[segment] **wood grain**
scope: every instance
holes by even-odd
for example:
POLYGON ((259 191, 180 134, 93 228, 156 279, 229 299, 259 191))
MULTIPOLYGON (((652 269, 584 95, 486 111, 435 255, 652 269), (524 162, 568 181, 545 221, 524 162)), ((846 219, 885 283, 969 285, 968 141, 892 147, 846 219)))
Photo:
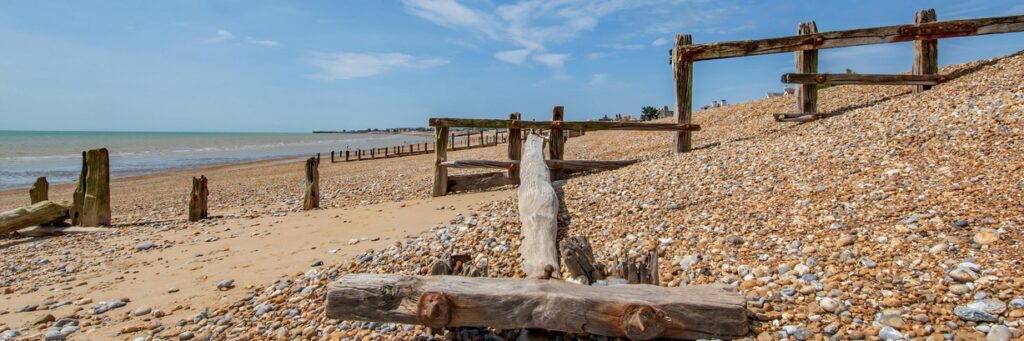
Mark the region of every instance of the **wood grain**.
POLYGON ((190 196, 188 216, 189 221, 198 221, 204 219, 208 216, 208 200, 209 192, 207 184, 208 182, 207 178, 202 174, 199 178, 193 177, 192 182, 192 187, 190 196))
POLYGON ((516 120, 482 119, 436 118, 430 118, 429 122, 431 126, 436 127, 494 128, 495 129, 508 128, 531 129, 550 129, 556 125, 568 130, 582 130, 586 131, 613 130, 658 131, 700 131, 700 125, 690 124, 632 122, 597 121, 563 121, 559 122, 545 121, 526 121, 516 120))
POLYGON ((689 339, 730 339, 746 336, 749 330, 744 299, 731 288, 715 285, 680 287, 662 287, 651 285, 587 286, 555 280, 520 279, 449 276, 411 276, 387 274, 347 274, 329 286, 326 305, 327 318, 343 320, 356 320, 421 324, 436 328, 455 327, 490 327, 498 329, 536 328, 573 333, 584 333, 644 340, 658 337, 689 339))
MULTIPOLYGON (((914 63, 912 69, 912 73, 916 75, 936 75, 938 72, 938 64, 937 39, 929 39, 925 40, 914 40, 914 63)), ((931 23, 937 21, 937 16, 934 9, 927 9, 915 13, 915 24, 922 24, 931 23)), ((914 93, 919 93, 931 88, 931 84, 922 84, 913 86, 914 93)))
POLYGON ((519 251, 523 259, 522 267, 528 278, 547 278, 551 273, 559 268, 558 254, 556 245, 557 231, 557 216, 559 208, 557 195, 551 184, 550 171, 545 162, 543 154, 544 138, 536 134, 529 134, 526 141, 520 171, 521 182, 518 189, 518 203, 519 217, 521 224, 522 241, 519 251))
MULTIPOLYGON (((693 61, 681 58, 680 59, 678 53, 672 65, 676 96, 675 119, 677 124, 683 126, 690 126, 692 117, 693 75, 693 61)), ((674 137, 674 150, 675 154, 689 152, 692 148, 692 134, 688 131, 678 131, 674 137)), ((675 51, 679 51, 687 46, 692 45, 692 37, 688 34, 676 36, 675 47, 675 51)))
POLYGON ((799 84, 826 84, 841 85, 846 84, 869 85, 934 85, 948 80, 946 75, 902 75, 880 74, 827 74, 809 73, 803 74, 787 73, 782 76, 782 83, 799 84))
POLYGON ((5 235, 10 232, 37 225, 44 225, 62 221, 68 217, 69 211, 68 207, 48 200, 44 200, 26 207, 17 208, 9 211, 0 212, 0 235, 5 235))

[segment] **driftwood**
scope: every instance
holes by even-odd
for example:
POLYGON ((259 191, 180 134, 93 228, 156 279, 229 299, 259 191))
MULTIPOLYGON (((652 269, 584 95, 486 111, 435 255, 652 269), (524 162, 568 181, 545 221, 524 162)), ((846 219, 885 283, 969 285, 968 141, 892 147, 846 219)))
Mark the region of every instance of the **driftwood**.
POLYGON ((579 280, 583 284, 588 285, 604 278, 600 264, 596 262, 590 242, 585 236, 575 236, 564 240, 559 244, 562 257, 562 262, 568 270, 571 278, 579 280))
POLYGON ((661 131, 700 131, 700 125, 690 124, 656 123, 640 122, 589 121, 532 121, 487 119, 429 118, 429 124, 434 127, 456 127, 501 129, 505 128, 538 129, 545 130, 555 128, 560 128, 564 130, 581 130, 586 131, 609 130, 661 131))
POLYGON ((108 232, 113 231, 109 228, 99 227, 58 226, 34 226, 18 230, 14 233, 19 236, 28 237, 52 236, 73 234, 99 232, 108 232))
POLYGON ((550 182, 550 174, 543 157, 544 138, 538 135, 532 134, 527 137, 522 158, 520 173, 521 181, 518 191, 519 200, 518 205, 523 240, 519 251, 523 258, 522 267, 528 278, 548 278, 555 269, 559 269, 558 253, 556 247, 558 202, 557 195, 550 182))
POLYGON ((51 224, 65 220, 68 216, 69 211, 68 207, 51 201, 46 200, 31 205, 0 213, 0 235, 37 225, 42 225, 51 224))
POLYGON ((29 191, 30 197, 30 202, 33 204, 46 200, 48 200, 48 188, 49 188, 47 179, 44 177, 38 177, 34 184, 32 186, 29 191))
POLYGON ((198 178, 193 177, 192 188, 190 195, 189 208, 189 220, 194 222, 204 219, 208 216, 208 198, 209 192, 207 184, 208 180, 203 174, 198 178))
POLYGON ((801 35, 767 39, 723 42, 693 45, 677 50, 676 54, 681 54, 683 58, 695 61, 800 51, 805 50, 834 48, 885 43, 905 42, 916 40, 930 40, 943 38, 960 37, 1024 31, 1024 15, 932 22, 915 25, 900 25, 837 31, 819 33, 811 37, 801 35))
POLYGON ((669 288, 650 285, 586 286, 553 280, 485 278, 473 278, 457 276, 418 276, 363 274, 351 274, 343 276, 329 287, 326 303, 327 318, 346 320, 362 320, 426 325, 433 328, 486 326, 498 329, 536 328, 573 333, 585 333, 643 340, 659 337, 692 339, 705 338, 729 339, 745 336, 749 330, 744 298, 729 287, 714 285, 669 288))
POLYGON ((70 214, 73 225, 90 227, 103 226, 109 226, 111 222, 109 179, 109 158, 107 149, 102 148, 82 152, 83 158, 82 172, 80 174, 79 181, 73 196, 73 204, 70 210, 70 214))
POLYGON ((615 267, 614 276, 625 279, 631 284, 649 284, 658 285, 660 282, 657 250, 653 250, 646 254, 639 260, 635 260, 623 254, 623 257, 615 267))
POLYGON ((305 178, 306 182, 305 187, 305 191, 303 203, 303 210, 311 210, 319 207, 319 197, 320 197, 318 168, 319 161, 317 157, 311 157, 305 161, 305 178))

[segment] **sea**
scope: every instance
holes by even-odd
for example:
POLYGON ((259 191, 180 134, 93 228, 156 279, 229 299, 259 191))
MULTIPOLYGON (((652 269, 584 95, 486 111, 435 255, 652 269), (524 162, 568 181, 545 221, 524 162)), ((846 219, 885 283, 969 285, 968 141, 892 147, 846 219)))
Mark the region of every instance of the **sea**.
POLYGON ((82 151, 98 148, 107 148, 109 153, 111 177, 114 178, 193 168, 271 159, 300 158, 322 153, 321 159, 330 158, 330 152, 422 143, 431 140, 430 136, 397 134, 341 133, 220 133, 198 132, 112 132, 0 131, 0 189, 28 187, 40 176, 45 176, 50 184, 69 183, 77 180, 82 166, 82 151))

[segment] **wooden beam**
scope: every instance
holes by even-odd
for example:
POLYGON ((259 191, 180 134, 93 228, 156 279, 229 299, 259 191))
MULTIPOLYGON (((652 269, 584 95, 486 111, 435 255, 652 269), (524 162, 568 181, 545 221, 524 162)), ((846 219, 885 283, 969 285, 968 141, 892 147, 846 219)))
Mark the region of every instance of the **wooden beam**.
POLYGON ((901 42, 1005 33, 1024 31, 1024 15, 933 22, 919 25, 899 25, 827 32, 806 36, 793 36, 754 40, 723 42, 693 45, 676 50, 682 59, 697 61, 818 49, 824 49, 875 44, 901 42))
MULTIPOLYGON (((675 120, 678 125, 688 126, 692 123, 693 62, 689 60, 681 58, 676 58, 672 64, 676 96, 675 120)), ((673 152, 677 154, 689 152, 692 148, 692 134, 687 131, 680 131, 675 134, 674 139, 673 152)), ((692 44, 692 37, 688 34, 683 35, 676 35, 675 46, 675 50, 678 51, 692 44)))
POLYGON ((559 122, 545 121, 533 121, 486 119, 431 118, 429 122, 432 127, 453 127, 486 128, 498 129, 505 128, 536 129, 542 129, 546 130, 556 126, 570 130, 585 130, 589 131, 606 130, 665 131, 699 131, 701 126, 692 124, 657 123, 635 122, 593 121, 563 121, 559 122))
POLYGON ((311 210, 319 208, 320 191, 319 190, 319 174, 318 172, 319 158, 315 157, 311 157, 305 161, 305 178, 306 182, 305 187, 303 205, 303 210, 311 210))
MULTIPOLYGON (((936 75, 938 71, 937 39, 930 39, 926 40, 914 40, 914 63, 912 69, 912 73, 916 75, 936 75)), ((936 13, 934 9, 928 9, 917 12, 915 16, 915 24, 921 25, 937 21, 936 13)), ((930 89, 932 85, 924 84, 913 86, 914 93, 919 93, 930 89)))
POLYGON ((69 208, 65 206, 48 200, 44 200, 26 207, 23 207, 4 212, 0 212, 0 235, 5 235, 10 232, 37 225, 44 225, 62 221, 68 217, 69 208))
POLYGON ((435 168, 433 194, 434 197, 443 196, 447 193, 448 183, 448 179, 447 168, 440 165, 446 160, 449 137, 449 127, 435 127, 435 168))
POLYGON ((707 339, 731 339, 746 336, 749 332, 745 299, 732 288, 721 285, 677 287, 663 287, 647 285, 586 286, 555 280, 547 280, 449 276, 413 276, 386 274, 347 274, 329 286, 325 311, 328 318, 340 320, 357 320, 426 325, 433 328, 462 327, 489 327, 497 329, 535 328, 573 333, 581 333, 644 340, 656 338, 707 339))
POLYGON ((550 171, 545 162, 543 152, 544 138, 535 134, 529 134, 524 147, 524 152, 520 167, 521 182, 518 189, 518 208, 521 225, 522 241, 519 251, 523 258, 522 267, 528 278, 535 278, 544 279, 549 278, 559 267, 559 259, 556 245, 557 229, 557 218, 559 207, 557 195, 551 184, 550 171))
MULTIPOLYGON (((609 170, 624 167, 640 161, 633 158, 633 160, 613 160, 609 161, 591 160, 545 160, 545 162, 550 169, 557 169, 569 171, 580 171, 609 170)), ((452 160, 443 162, 442 161, 441 166, 449 168, 474 168, 497 169, 512 169, 519 164, 519 161, 511 160, 506 161, 486 160, 452 160)))
MULTIPOLYGON (((559 160, 563 159, 565 142, 563 129, 560 127, 553 126, 550 132, 548 141, 549 159, 552 160, 559 160)), ((554 106, 552 114, 552 122, 564 121, 564 107, 560 106, 554 106)), ((564 175, 561 169, 551 169, 551 180, 559 180, 563 178, 564 175)))
POLYGON ((804 74, 787 73, 782 76, 782 82, 790 84, 831 84, 835 85, 848 84, 871 85, 934 85, 947 81, 947 76, 941 75, 900 75, 878 74, 818 74, 814 73, 804 74))
MULTIPOLYGON (((796 88, 797 102, 797 112, 810 114, 817 113, 817 86, 810 84, 802 84, 796 88)), ((817 73, 818 67, 818 49, 811 49, 795 52, 796 68, 796 72, 804 74, 817 73)), ((817 33, 816 23, 813 21, 801 23, 798 28, 798 34, 802 36, 812 35, 817 33)))

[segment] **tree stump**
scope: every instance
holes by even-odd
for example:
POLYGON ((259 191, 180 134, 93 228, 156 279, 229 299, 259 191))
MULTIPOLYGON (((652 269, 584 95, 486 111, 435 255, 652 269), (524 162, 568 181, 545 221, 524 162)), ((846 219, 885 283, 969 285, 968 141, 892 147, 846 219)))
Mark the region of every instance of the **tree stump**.
POLYGON ((195 222, 204 219, 208 216, 208 194, 207 179, 204 175, 197 178, 193 177, 189 206, 189 221, 195 222))
POLYGON ((29 191, 31 205, 48 199, 48 182, 46 177, 38 177, 37 179, 29 191))
POLYGON ((109 156, 106 148, 83 151, 83 165, 78 184, 74 193, 71 217, 73 225, 89 227, 104 226, 109 226, 111 221, 109 179, 109 156))
POLYGON ((310 157, 305 164, 305 171, 306 185, 305 196, 303 202, 303 210, 311 210, 319 207, 319 199, 320 195, 319 186, 319 181, 318 166, 319 162, 316 157, 310 157))

